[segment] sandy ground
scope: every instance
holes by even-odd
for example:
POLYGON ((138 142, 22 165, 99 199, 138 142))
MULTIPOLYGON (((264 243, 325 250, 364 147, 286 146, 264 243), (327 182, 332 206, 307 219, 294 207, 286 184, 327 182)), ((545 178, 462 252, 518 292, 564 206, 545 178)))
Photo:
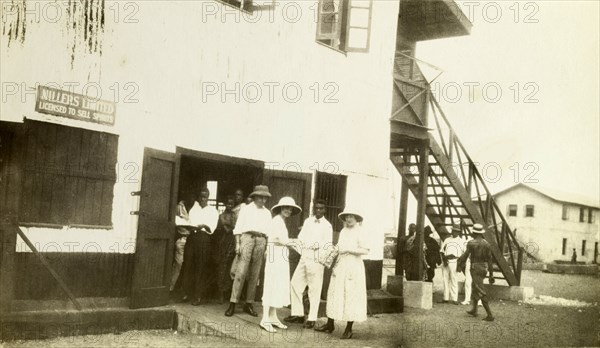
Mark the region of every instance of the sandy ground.
MULTIPOLYGON (((188 347, 202 346, 211 347, 297 346, 306 347, 323 346, 344 347, 348 346, 367 347, 430 347, 449 346, 460 347, 483 346, 495 347, 540 346, 600 346, 600 277, 549 274, 538 271, 523 271, 523 285, 535 287, 536 294, 587 302, 592 305, 579 307, 548 305, 537 305, 507 301, 494 301, 491 306, 498 320, 492 323, 482 321, 483 314, 477 319, 464 314, 467 306, 434 303, 432 311, 407 308, 403 314, 382 314, 371 317, 366 322, 354 324, 355 337, 348 341, 339 339, 345 323, 340 323, 332 335, 302 329, 298 324, 272 335, 253 327, 241 332, 238 340, 209 336, 182 334, 169 330, 147 331, 130 331, 117 335, 109 334, 59 338, 48 340, 9 342, 3 345, 7 347, 188 347)), ((440 298, 441 283, 438 277, 434 283, 434 301, 440 298)))

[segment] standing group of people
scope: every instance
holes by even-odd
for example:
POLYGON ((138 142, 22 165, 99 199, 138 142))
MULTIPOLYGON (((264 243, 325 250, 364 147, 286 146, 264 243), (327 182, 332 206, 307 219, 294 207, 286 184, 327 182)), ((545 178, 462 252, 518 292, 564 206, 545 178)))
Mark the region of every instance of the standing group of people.
POLYGON ((484 230, 482 224, 474 224, 472 229, 473 239, 467 239, 461 238, 461 228, 458 224, 452 226, 451 235, 442 235, 441 247, 436 240, 431 237, 432 230, 428 225, 424 230, 425 237, 423 247, 424 260, 419 260, 417 255, 416 234, 416 224, 410 224, 408 236, 401 237, 398 246, 402 252, 402 261, 407 280, 425 281, 432 282, 435 275, 436 266, 441 266, 444 287, 443 300, 439 303, 452 303, 458 305, 458 272, 465 272, 465 298, 461 304, 465 305, 472 304, 472 309, 466 313, 477 316, 477 307, 480 299, 488 315, 484 320, 493 321, 494 317, 490 309, 483 284, 483 280, 489 271, 490 284, 495 283, 492 271, 492 256, 490 244, 483 238, 484 230), (417 262, 424 262, 424 274, 419 274, 417 262))
POLYGON ((227 197, 224 211, 220 216, 216 208, 208 205, 208 201, 210 193, 207 188, 202 188, 197 196, 191 192, 185 193, 177 207, 176 224, 175 251, 170 288, 173 292, 178 286, 182 293, 181 302, 191 300, 191 305, 199 305, 204 302, 212 295, 216 295, 222 298, 231 290, 231 282, 228 270, 231 265, 234 254, 234 241, 232 232, 243 203, 244 195, 242 190, 237 190, 233 196, 227 197))
POLYGON ((230 293, 226 316, 233 316, 237 305, 243 302, 243 311, 252 316, 258 316, 253 306, 262 265, 266 262, 264 270, 262 305, 263 311, 260 327, 269 332, 288 327, 277 317, 277 309, 291 305, 291 316, 284 321, 297 323, 297 318, 304 318, 303 294, 308 287, 309 311, 303 327, 330 333, 334 330, 334 320, 340 320, 348 322, 341 338, 348 339, 353 336, 352 328, 355 321, 364 321, 367 317, 367 303, 365 271, 361 256, 369 252, 368 240, 361 227, 363 217, 356 211, 346 210, 338 216, 344 223, 337 245, 332 244, 333 229, 331 223, 325 218, 326 204, 321 200, 314 200, 313 215, 305 220, 297 239, 290 239, 285 220, 303 211, 291 197, 284 197, 269 210, 265 205, 271 195, 267 186, 258 184, 250 195, 251 202, 243 204, 243 191, 237 190, 235 195, 227 199, 225 210, 220 216, 214 207, 208 207, 208 189, 201 190, 198 201, 190 193, 178 204, 176 249, 171 290, 178 284, 178 278, 182 278, 183 300, 193 299, 192 305, 198 305, 205 301, 211 288, 217 287, 222 299, 230 293), (325 264, 333 270, 328 291, 327 311, 328 320, 326 324, 315 327, 320 302, 325 264), (290 279, 289 249, 295 249, 301 256, 298 265, 290 279), (213 268, 211 262, 216 263, 219 276, 217 281, 212 281, 208 274, 213 268))

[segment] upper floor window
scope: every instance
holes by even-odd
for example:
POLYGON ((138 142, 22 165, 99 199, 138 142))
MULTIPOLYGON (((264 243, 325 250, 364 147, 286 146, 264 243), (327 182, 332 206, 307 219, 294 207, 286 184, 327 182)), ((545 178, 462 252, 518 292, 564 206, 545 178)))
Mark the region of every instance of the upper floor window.
POLYGON ((525 208, 525 217, 534 217, 534 205, 526 205, 525 208))
POLYGON ((346 52, 369 52, 372 5, 372 0, 319 0, 317 28, 316 41, 339 51, 346 52))
POLYGON ((510 204, 508 207, 508 216, 517 216, 517 212, 518 208, 517 205, 513 204, 510 204))
POLYGON ((562 206, 562 220, 568 220, 569 216, 568 213, 568 205, 564 204, 562 206))
POLYGON ((594 221, 594 212, 591 208, 589 209, 588 210, 588 223, 594 223, 595 219, 594 221))
POLYGON ((585 218, 586 212, 584 207, 580 207, 579 223, 580 222, 585 222, 585 218))

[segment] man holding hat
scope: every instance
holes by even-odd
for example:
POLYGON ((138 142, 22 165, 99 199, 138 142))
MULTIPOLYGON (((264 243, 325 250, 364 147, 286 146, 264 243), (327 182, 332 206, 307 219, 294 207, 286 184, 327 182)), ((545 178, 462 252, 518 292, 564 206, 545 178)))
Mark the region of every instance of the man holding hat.
POLYGON ((483 284, 483 280, 489 270, 489 283, 493 285, 494 281, 492 263, 492 255, 491 246, 484 238, 484 230, 482 224, 474 224, 472 231, 474 239, 468 242, 466 251, 459 259, 459 264, 463 267, 469 257, 471 262, 472 291, 471 298, 472 309, 466 312, 473 316, 477 316, 478 301, 481 299, 482 304, 486 311, 487 315, 483 320, 489 321, 493 321, 494 317, 491 311, 483 284))
POLYGON ((241 293, 245 282, 247 282, 246 297, 246 303, 243 311, 255 317, 259 315, 254 310, 252 305, 255 297, 255 293, 266 248, 267 241, 266 234, 271 224, 271 213, 265 206, 266 202, 271 195, 267 186, 263 185, 258 185, 250 195, 253 201, 241 209, 233 232, 236 239, 236 253, 239 258, 231 295, 229 307, 225 313, 226 316, 232 316, 235 310, 235 304, 240 301, 241 293))
POLYGON ((443 242, 441 248, 441 256, 443 264, 442 269, 442 273, 444 284, 444 295, 442 303, 446 303, 450 301, 458 306, 458 295, 457 270, 457 260, 464 252, 463 248, 464 243, 460 237, 461 227, 456 224, 452 226, 452 237, 446 238, 443 242))

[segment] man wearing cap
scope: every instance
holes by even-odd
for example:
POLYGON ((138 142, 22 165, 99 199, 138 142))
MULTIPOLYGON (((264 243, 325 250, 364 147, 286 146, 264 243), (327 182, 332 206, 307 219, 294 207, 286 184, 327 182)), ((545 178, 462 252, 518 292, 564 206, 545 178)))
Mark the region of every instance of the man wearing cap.
POLYGON ((292 318, 287 318, 287 321, 293 321, 295 317, 304 317, 303 294, 304 290, 308 285, 308 295, 310 306, 307 320, 304 325, 305 328, 313 328, 317 318, 323 281, 324 267, 319 261, 319 255, 326 253, 328 246, 332 246, 332 239, 333 229, 331 224, 324 216, 326 209, 325 201, 320 199, 314 201, 313 210, 314 215, 305 220, 298 238, 302 246, 302 252, 300 260, 291 280, 291 310, 292 318))
POLYGON ((245 282, 247 282, 246 297, 246 303, 243 311, 255 317, 259 315, 254 310, 252 305, 254 301, 256 288, 265 253, 267 240, 266 234, 271 224, 271 213, 265 206, 266 201, 271 195, 267 186, 263 185, 258 185, 250 195, 253 200, 253 202, 243 207, 240 211, 233 233, 236 239, 236 253, 239 258, 232 290, 229 307, 225 313, 226 316, 232 316, 235 310, 235 306, 240 300, 242 290, 245 282))
POLYGON ((463 253, 464 243, 460 237, 461 227, 458 225, 452 225, 452 237, 446 238, 443 242, 441 248, 441 256, 443 264, 442 269, 442 273, 444 284, 444 295, 442 303, 446 303, 450 301, 454 304, 458 305, 458 298, 457 267, 457 260, 463 253))
POLYGON ((492 256, 491 245, 483 238, 484 230, 482 224, 474 224, 472 231, 474 239, 468 242, 466 251, 459 259, 459 265, 464 266, 468 258, 471 262, 472 289, 471 300, 472 309, 466 312, 473 316, 477 316, 478 302, 480 299, 486 311, 487 315, 483 320, 489 321, 493 321, 494 317, 491 311, 485 290, 483 286, 483 280, 489 270, 489 283, 493 285, 494 281, 492 263, 492 256))

